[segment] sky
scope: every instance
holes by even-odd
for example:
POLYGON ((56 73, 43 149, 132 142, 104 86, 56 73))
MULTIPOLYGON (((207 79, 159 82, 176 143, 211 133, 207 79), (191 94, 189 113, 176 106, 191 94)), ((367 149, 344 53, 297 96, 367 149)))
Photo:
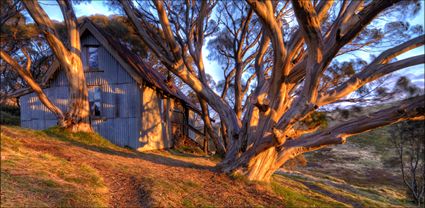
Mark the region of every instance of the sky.
MULTIPOLYGON (((108 15, 118 14, 118 11, 114 10, 110 10, 104 3, 103 0, 92 0, 89 2, 84 2, 80 4, 74 5, 74 7, 77 17, 84 16, 88 16, 97 14, 108 15)), ((411 79, 411 81, 421 88, 424 88, 424 64, 403 69, 398 71, 393 74, 394 77, 402 76, 406 76, 411 79)), ((215 81, 223 80, 223 73, 218 63, 214 61, 208 60, 208 50, 205 43, 203 57, 204 55, 204 63, 206 68, 206 72, 212 75, 215 81)), ((51 19, 54 19, 59 21, 63 21, 63 18, 59 8, 57 5, 55 0, 40 0, 40 3, 47 13, 51 19)), ((424 29, 424 6, 425 2, 422 2, 421 9, 418 15, 409 21, 411 25, 421 24, 424 29)), ((401 55, 396 59, 402 59, 422 54, 424 53, 425 48, 422 46, 401 55)), ((392 81, 395 82, 396 78, 392 81)))

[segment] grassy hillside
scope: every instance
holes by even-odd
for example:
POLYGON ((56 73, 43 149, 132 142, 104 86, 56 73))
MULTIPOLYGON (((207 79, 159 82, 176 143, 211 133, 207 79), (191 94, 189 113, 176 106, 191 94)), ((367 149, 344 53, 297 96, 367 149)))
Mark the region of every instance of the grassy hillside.
MULTIPOLYGON (((346 144, 334 146, 306 154, 308 166, 297 169, 303 174, 302 181, 307 177, 310 181, 320 182, 344 188, 343 192, 353 192, 360 196, 375 200, 375 202, 392 204, 392 206, 404 206, 413 207, 412 201, 406 197, 407 191, 402 179, 396 152, 389 139, 390 135, 389 130, 393 126, 386 126, 348 138, 346 144)), ((365 204, 362 205, 370 207, 365 204)))
POLYGON ((157 151, 145 153, 139 153, 128 149, 117 147, 96 134, 79 133, 75 134, 66 133, 57 127, 42 131, 35 131, 12 126, 1 126, 1 207, 33 207, 83 206, 102 207, 205 207, 360 207, 383 207, 406 206, 400 193, 392 190, 390 198, 387 193, 349 184, 340 179, 322 176, 312 176, 308 174, 276 174, 270 184, 263 184, 247 182, 242 178, 232 178, 214 171, 213 167, 218 162, 217 158, 197 156, 174 151, 157 151))
MULTIPOLYGON (((19 139, 14 138, 13 134, 3 134, 2 130, 1 139, 1 207, 15 207, 19 206, 32 207, 67 207, 71 206, 75 207, 84 206, 88 204, 98 207, 106 206, 108 198, 107 193, 107 188, 97 170, 86 164, 82 163, 73 163, 65 158, 56 156, 47 151, 38 151, 34 149, 26 147, 19 139)), ((26 135, 42 142, 46 139, 33 132, 26 135)))

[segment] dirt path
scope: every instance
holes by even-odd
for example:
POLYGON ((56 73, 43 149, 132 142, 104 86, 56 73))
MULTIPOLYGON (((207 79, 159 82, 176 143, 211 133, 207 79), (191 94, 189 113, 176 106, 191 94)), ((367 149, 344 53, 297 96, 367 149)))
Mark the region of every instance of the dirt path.
POLYGON ((86 164, 96 169, 103 178, 105 183, 109 190, 110 207, 158 207, 205 206, 212 205, 220 207, 272 206, 283 207, 283 200, 272 192, 254 184, 250 185, 231 179, 227 176, 213 171, 214 162, 203 158, 177 157, 166 152, 160 153, 139 153, 125 149, 118 151, 101 149, 93 146, 77 144, 50 139, 40 139, 30 138, 22 132, 16 132, 4 127, 1 132, 13 138, 17 138, 26 147, 37 151, 54 155, 76 164, 86 164))

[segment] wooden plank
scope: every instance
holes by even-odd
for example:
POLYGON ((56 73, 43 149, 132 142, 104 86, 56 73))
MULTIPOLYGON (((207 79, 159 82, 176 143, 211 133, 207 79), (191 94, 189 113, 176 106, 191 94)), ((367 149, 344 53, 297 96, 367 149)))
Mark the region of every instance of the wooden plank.
POLYGON ((107 119, 98 124, 98 132, 99 134, 113 143, 115 143, 115 132, 114 119, 107 119))
POLYGON ((60 68, 62 67, 58 67, 57 71, 58 69, 59 71, 57 73, 56 77, 53 79, 50 85, 51 87, 68 86, 68 82, 65 71, 60 68))
POLYGON ((119 131, 117 137, 118 145, 123 146, 128 146, 129 130, 129 119, 127 118, 118 118, 119 128, 118 127, 119 131))
POLYGON ((185 123, 172 121, 172 124, 183 125, 187 127, 196 133, 201 135, 204 136, 205 136, 205 134, 199 130, 189 124, 187 124, 185 123))
POLYGON ((140 108, 141 106, 140 99, 140 92, 136 83, 130 83, 132 84, 127 84, 127 95, 126 93, 127 98, 129 101, 128 105, 129 109, 129 117, 139 117, 140 108))
POLYGON ((21 120, 21 127, 26 128, 31 128, 30 125, 31 121, 27 120, 21 120))
POLYGON ((55 92, 55 96, 54 103, 64 112, 66 112, 68 107, 69 99, 69 91, 68 87, 64 86, 59 86, 61 87, 56 87, 55 92))

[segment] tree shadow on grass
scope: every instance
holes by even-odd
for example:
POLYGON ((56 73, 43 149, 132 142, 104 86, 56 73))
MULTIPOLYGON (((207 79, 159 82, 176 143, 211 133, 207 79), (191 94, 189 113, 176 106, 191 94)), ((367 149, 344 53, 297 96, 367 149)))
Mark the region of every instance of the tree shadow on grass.
MULTIPOLYGON (((66 139, 58 135, 47 133, 49 136, 62 141, 68 142, 74 145, 88 150, 106 154, 123 157, 137 159, 142 159, 154 163, 169 166, 177 167, 192 168, 202 170, 206 170, 215 171, 215 168, 207 165, 202 165, 182 160, 176 158, 172 158, 153 153, 147 152, 139 152, 135 150, 129 149, 119 148, 123 150, 117 150, 105 147, 102 147, 94 145, 86 144, 78 141, 66 139)), ((203 158, 202 156, 198 156, 174 151, 167 151, 170 155, 181 156, 188 158, 203 158)))

